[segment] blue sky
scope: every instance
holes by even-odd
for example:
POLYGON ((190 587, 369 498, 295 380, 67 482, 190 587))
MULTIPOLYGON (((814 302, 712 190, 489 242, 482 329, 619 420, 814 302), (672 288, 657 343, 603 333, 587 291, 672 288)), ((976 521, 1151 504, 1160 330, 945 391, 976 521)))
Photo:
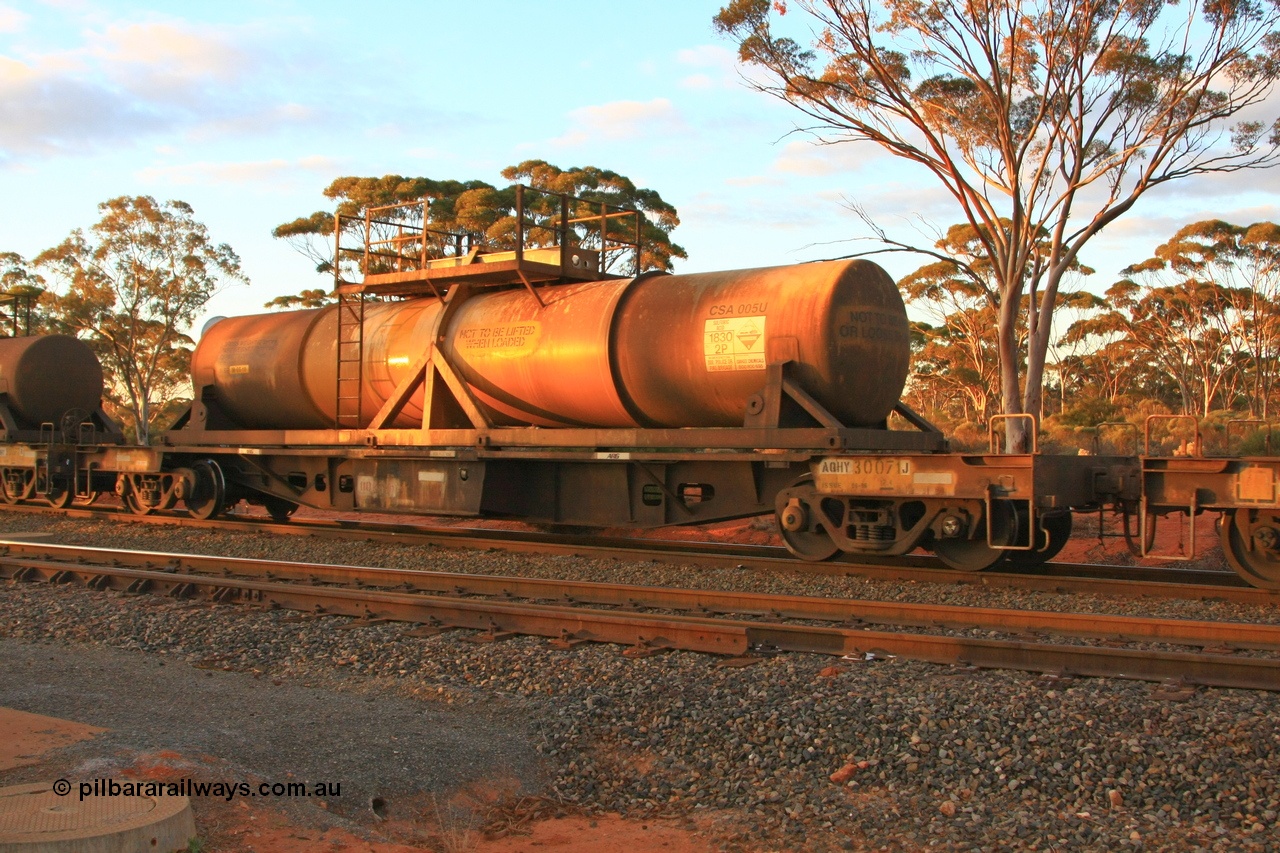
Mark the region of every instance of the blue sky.
MULTIPOLYGON (((958 218, 934 182, 866 145, 818 146, 794 130, 802 115, 745 85, 731 47, 711 30, 718 0, 652 0, 645 4, 557 0, 553 2, 300 2, 142 3, 53 0, 47 3, 0 1, 0 248, 31 256, 97 220, 96 204, 114 196, 145 194, 188 201, 216 240, 233 245, 253 283, 216 296, 209 313, 250 313, 275 296, 326 284, 290 246, 269 236, 275 225, 329 206, 320 191, 336 176, 397 174, 501 182, 500 169, 533 157, 566 167, 592 165, 619 171, 677 206, 683 223, 672 236, 690 252, 682 271, 768 266, 844 254, 870 245, 840 242, 867 232, 846 204, 855 200, 898 240, 930 243, 929 228, 944 229, 958 218)), ((1144 258, 1182 224, 1211 216, 1239 223, 1280 219, 1280 169, 1185 182, 1159 193, 1104 233, 1082 260, 1098 269, 1093 289, 1105 289, 1124 265, 1144 258)), ((924 261, 891 256, 881 262, 899 277, 924 261)))

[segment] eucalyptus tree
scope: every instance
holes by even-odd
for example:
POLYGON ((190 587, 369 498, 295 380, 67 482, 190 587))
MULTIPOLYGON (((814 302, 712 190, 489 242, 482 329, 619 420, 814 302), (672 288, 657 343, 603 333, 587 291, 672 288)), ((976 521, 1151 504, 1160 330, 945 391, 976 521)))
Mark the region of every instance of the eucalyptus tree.
POLYGON ((913 356, 913 381, 943 387, 966 400, 966 411, 982 422, 995 414, 999 376, 998 340, 995 331, 996 316, 990 296, 992 283, 990 265, 981 254, 981 242, 975 228, 966 224, 952 226, 934 246, 942 256, 898 281, 907 302, 928 318, 929 324, 917 327, 923 341, 913 356))
POLYGON ((1112 309, 1081 324, 1082 329, 1098 334, 1114 333, 1120 336, 1119 351, 1143 355, 1178 388, 1183 413, 1203 417, 1225 402, 1222 390, 1230 384, 1235 348, 1231 329, 1237 294, 1222 285, 1194 277, 1177 276, 1161 258, 1154 258, 1124 269, 1126 277, 1112 286, 1105 295, 1112 309))
POLYGON ((48 323, 45 280, 23 256, 14 252, 0 252, 0 335, 17 334, 33 334, 45 331, 48 323))
MULTIPOLYGON (((561 169, 542 160, 528 160, 502 170, 502 177, 513 183, 501 188, 479 180, 462 181, 388 175, 379 177, 346 176, 335 179, 323 192, 336 203, 334 211, 318 211, 275 227, 273 236, 286 240, 312 261, 319 273, 333 275, 335 261, 334 214, 350 218, 351 227, 363 231, 361 220, 367 212, 379 207, 425 201, 427 221, 412 223, 433 231, 459 234, 491 248, 512 248, 515 228, 517 182, 541 191, 571 195, 584 201, 638 209, 642 251, 638 269, 616 270, 632 274, 651 269, 670 271, 674 260, 688 257, 684 249, 671 240, 670 233, 679 223, 678 211, 653 190, 640 188, 624 175, 595 167, 561 169)), ((570 209, 570 218, 577 219, 575 239, 588 248, 600 245, 600 228, 588 207, 570 209)), ((532 192, 526 196, 526 211, 544 221, 560 212, 558 203, 532 192)), ((315 301, 302 294, 268 303, 268 307, 290 307, 315 301)), ((548 229, 532 229, 530 244, 548 243, 553 239, 548 229)), ((611 239, 620 236, 633 240, 635 231, 619 234, 614 220, 606 232, 611 239)), ((363 245, 363 233, 350 235, 352 244, 363 245)))
POLYGON ((98 205, 103 217, 86 232, 76 229, 59 245, 43 252, 33 262, 53 278, 51 313, 57 326, 86 340, 96 350, 108 379, 107 396, 128 415, 138 444, 149 443, 150 429, 169 402, 187 387, 192 342, 186 332, 207 302, 224 285, 246 281, 237 254, 226 244, 215 244, 204 225, 196 220, 191 206, 179 200, 160 203, 150 196, 115 198, 98 205))
MULTIPOLYGON (((1048 346, 1061 283, 1089 241, 1156 187, 1202 175, 1268 167, 1280 160, 1280 126, 1273 116, 1244 118, 1275 107, 1265 103, 1280 72, 1280 7, 1272 0, 981 0, 731 0, 714 19, 716 28, 737 42, 740 60, 765 72, 751 78, 757 88, 786 101, 813 121, 807 129, 828 143, 871 142, 913 165, 946 189, 962 217, 979 232, 994 278, 1004 412, 1039 412, 1048 346), (1026 311, 1027 342, 1024 375, 1018 341, 1018 315, 1026 311)), ((918 250, 911 245, 889 240, 891 249, 918 250)), ((1014 434, 1010 442, 1024 448, 1024 437, 1014 434)))
POLYGON ((1234 225, 1221 220, 1206 220, 1186 225, 1156 251, 1156 257, 1171 269, 1221 286, 1233 296, 1232 331, 1240 356, 1237 360, 1251 413, 1266 419, 1271 409, 1271 400, 1280 382, 1280 224, 1262 221, 1246 226, 1234 225))

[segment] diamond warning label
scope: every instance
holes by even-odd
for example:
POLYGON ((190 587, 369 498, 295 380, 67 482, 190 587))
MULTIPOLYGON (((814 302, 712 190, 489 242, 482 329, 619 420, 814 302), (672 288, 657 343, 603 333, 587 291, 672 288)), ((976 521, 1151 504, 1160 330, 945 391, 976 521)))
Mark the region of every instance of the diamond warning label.
POLYGON ((713 318, 705 320, 704 335, 704 349, 706 368, 709 372, 744 370, 762 370, 766 368, 765 349, 765 316, 713 318))

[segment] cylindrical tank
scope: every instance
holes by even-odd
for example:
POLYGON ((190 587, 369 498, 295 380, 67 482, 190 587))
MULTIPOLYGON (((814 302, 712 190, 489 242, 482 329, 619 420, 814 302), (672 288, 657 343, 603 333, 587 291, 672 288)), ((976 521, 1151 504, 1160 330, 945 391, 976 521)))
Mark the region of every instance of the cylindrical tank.
POLYGON ((747 400, 761 390, 771 350, 785 350, 790 343, 798 383, 845 425, 870 427, 886 418, 901 395, 909 366, 909 328, 900 292, 888 274, 871 261, 855 260, 747 270, 640 279, 628 290, 617 313, 613 348, 620 386, 631 408, 651 426, 708 426, 741 425, 747 400))
MULTIPOLYGON (((903 303, 894 283, 880 267, 866 260, 691 275, 658 275, 539 288, 543 306, 525 289, 483 292, 463 302, 441 331, 441 350, 495 423, 549 426, 670 427, 741 425, 749 398, 763 389, 770 353, 787 353, 800 384, 843 422, 854 427, 876 425, 890 413, 905 383, 909 354, 908 329, 903 303)), ((307 429, 335 424, 339 346, 337 307, 330 308, 225 319, 206 328, 192 359, 195 386, 214 385, 219 405, 245 427, 307 429)), ((368 303, 365 308, 361 413, 366 424, 429 349, 442 304, 434 298, 391 303, 368 303)), ((390 426, 413 427, 422 424, 422 396, 419 391, 390 426)))
POLYGON ((77 409, 88 415, 99 407, 103 391, 103 373, 98 359, 88 344, 73 337, 58 335, 0 338, 0 393, 7 394, 7 403, 21 428, 35 429, 45 422, 59 425, 64 415, 71 410, 77 409))

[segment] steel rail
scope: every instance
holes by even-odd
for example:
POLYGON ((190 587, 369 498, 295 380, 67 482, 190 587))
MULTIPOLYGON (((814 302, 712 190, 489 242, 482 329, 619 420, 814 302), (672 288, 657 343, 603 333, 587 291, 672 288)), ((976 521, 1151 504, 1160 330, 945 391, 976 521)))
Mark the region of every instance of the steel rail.
POLYGON ((590 641, 633 644, 644 649, 680 649, 738 656, 763 649, 854 656, 894 655, 939 663, 1160 681, 1174 679, 1211 686, 1280 690, 1280 658, 1240 657, 1227 654, 1108 648, 868 630, 844 626, 794 625, 699 616, 637 614, 556 604, 536 604, 346 586, 341 587, 220 575, 92 563, 82 554, 79 561, 0 556, 0 576, 22 581, 37 578, 57 583, 80 578, 91 588, 164 592, 183 597, 201 592, 213 599, 368 619, 416 622, 446 628, 475 628, 495 637, 508 632, 553 637, 569 642, 590 641))
MULTIPOLYGON (((292 520, 281 524, 264 518, 223 518, 204 521, 176 515, 144 515, 82 508, 57 512, 64 516, 130 523, 146 523, 291 535, 306 535, 468 549, 498 549, 511 552, 577 556, 585 558, 660 562, 664 564, 806 572, 889 581, 908 581, 1064 593, 1069 592, 1131 597, 1135 596, 1195 600, 1218 600, 1257 605, 1280 605, 1280 591, 1252 588, 1231 572, 1086 565, 1077 568, 1093 574, 1118 571, 1126 577, 1082 577, 1071 573, 1077 566, 1053 563, 1034 574, 992 570, 976 572, 931 568, 937 562, 915 555, 882 562, 869 561, 812 563, 784 555, 785 549, 763 546, 643 539, 586 540, 559 535, 469 528, 431 528, 351 520, 292 520), (1179 580, 1156 581, 1149 578, 1162 576, 1179 580)), ((0 509, 51 512, 45 507, 6 506, 0 509)))
POLYGON ((1227 622, 976 607, 664 587, 498 575, 480 575, 410 569, 398 569, 107 549, 0 540, 0 562, 37 567, 51 560, 93 562, 109 559, 113 565, 186 572, 436 592, 460 596, 476 595, 613 606, 835 622, 885 624, 957 630, 976 629, 1017 633, 1035 633, 1185 645, 1280 650, 1280 624, 1227 622))

